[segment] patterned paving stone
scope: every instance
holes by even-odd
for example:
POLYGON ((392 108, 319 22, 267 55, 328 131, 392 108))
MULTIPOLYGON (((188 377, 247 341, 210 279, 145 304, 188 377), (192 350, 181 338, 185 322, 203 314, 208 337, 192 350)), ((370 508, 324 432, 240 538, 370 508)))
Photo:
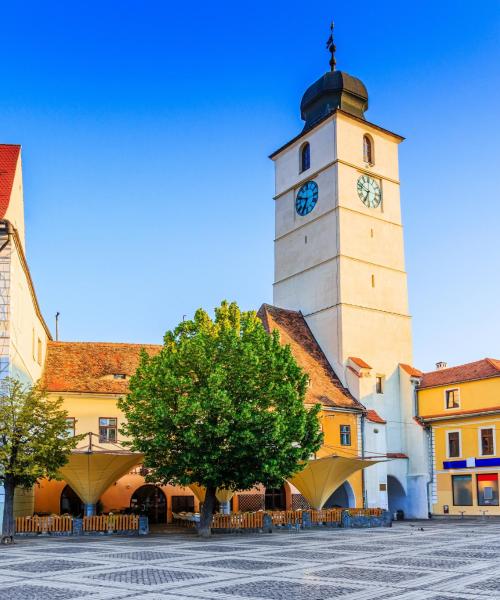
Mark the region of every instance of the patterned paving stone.
POLYGON ((500 577, 496 577, 494 578, 486 579, 480 582, 476 582, 476 583, 465 586, 464 591, 472 591, 476 590, 487 591, 493 591, 500 592, 500 577))
POLYGON ((86 592, 85 592, 68 589, 62 589, 50 587, 46 587, 31 585, 1 587, 0 591, 0 598, 3 600, 66 600, 90 595, 86 592))
POLYGON ((215 588, 210 591, 227 594, 237 597, 246 597, 263 598, 273 600, 326 600, 336 598, 343 595, 351 593, 356 590, 348 587, 305 583, 297 583, 285 581, 269 580, 256 581, 245 584, 232 585, 220 588, 215 588))
POLYGON ((1 565, 0 570, 12 570, 33 573, 42 573, 62 571, 77 569, 96 567, 97 565, 93 563, 74 561, 70 561, 55 559, 53 560, 45 560, 29 562, 16 563, 8 565, 1 565))
POLYGON ((288 567, 290 563, 282 562, 261 561, 234 558, 232 559, 223 559, 215 561, 208 561, 197 563, 197 566, 201 566, 209 568, 219 568, 228 569, 257 571, 274 568, 288 567))
POLYGON ((182 547, 179 551, 186 552, 190 552, 192 551, 201 552, 232 553, 251 550, 250 546, 227 546, 212 544, 200 544, 188 547, 182 547))
POLYGON ((466 566, 471 563, 463 561, 447 559, 418 557, 394 556, 385 558, 375 562, 380 563, 384 563, 394 567, 395 566, 405 566, 415 568, 449 570, 454 570, 466 566))
POLYGON ((187 571, 150 568, 134 569, 124 571, 117 571, 98 574, 91 576, 91 578, 109 582, 114 582, 127 583, 151 586, 167 583, 169 583, 203 578, 207 576, 200 574, 187 571))
POLYGON ((317 560, 328 561, 337 560, 346 557, 340 550, 335 552, 321 551, 313 551, 306 549, 299 549, 295 550, 286 550, 275 555, 273 554, 267 556, 273 557, 275 556, 283 559, 306 560, 317 560))
POLYGON ((474 559, 491 560, 495 561, 500 557, 500 553, 496 552, 467 550, 451 550, 441 549, 432 554, 432 556, 447 557, 461 559, 474 559))
POLYGON ((143 551, 121 552, 106 554, 101 554, 98 556, 108 559, 113 559, 137 561, 168 560, 179 560, 182 558, 186 558, 186 554, 182 555, 179 553, 145 550, 143 551))
POLYGON ((311 575, 319 578, 321 577, 338 578, 362 582, 371 581, 390 583, 398 583, 409 580, 418 578, 426 575, 426 572, 388 570, 361 568, 348 566, 338 568, 318 571, 308 571, 311 575))
POLYGON ((96 551, 96 549, 92 547, 85 546, 71 545, 65 545, 64 548, 61 544, 61 546, 48 548, 43 547, 30 550, 30 552, 54 554, 73 554, 86 553, 96 551))

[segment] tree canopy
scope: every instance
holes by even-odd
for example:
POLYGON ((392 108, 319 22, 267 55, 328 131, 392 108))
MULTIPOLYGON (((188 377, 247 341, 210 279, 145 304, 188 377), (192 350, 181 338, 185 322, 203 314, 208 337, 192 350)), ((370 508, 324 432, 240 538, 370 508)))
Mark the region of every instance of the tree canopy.
POLYGON ((132 449, 145 453, 145 466, 153 469, 148 479, 157 483, 187 485, 195 483, 206 488, 207 493, 202 520, 211 519, 216 488, 236 490, 250 489, 257 484, 276 486, 301 469, 304 462, 321 447, 322 437, 317 417, 320 406, 306 408, 304 401, 308 378, 295 361, 289 347, 281 345, 278 332, 267 333, 255 312, 241 312, 235 303, 222 302, 213 319, 200 308, 192 320, 186 320, 164 335, 164 345, 159 354, 152 356, 143 351, 138 369, 131 378, 129 395, 118 402, 127 419, 122 432, 129 437, 132 449))
POLYGON ((81 436, 71 437, 67 434, 67 412, 62 409, 62 398, 48 398, 38 386, 25 385, 16 379, 6 378, 0 383, 0 480, 5 490, 5 501, 2 533, 3 539, 11 539, 14 532, 13 511, 14 491, 16 487, 31 488, 39 478, 58 478, 58 469, 67 462, 71 450, 75 447, 81 436))

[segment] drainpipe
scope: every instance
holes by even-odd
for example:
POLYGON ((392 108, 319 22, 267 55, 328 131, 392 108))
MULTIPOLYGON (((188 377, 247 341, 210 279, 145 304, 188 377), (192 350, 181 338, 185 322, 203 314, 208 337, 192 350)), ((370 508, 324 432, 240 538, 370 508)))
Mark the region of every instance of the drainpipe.
MULTIPOLYGON (((364 459, 365 455, 365 414, 361 412, 361 458, 364 459)), ((362 488, 363 508, 367 508, 366 486, 365 479, 365 469, 362 469, 362 488)))

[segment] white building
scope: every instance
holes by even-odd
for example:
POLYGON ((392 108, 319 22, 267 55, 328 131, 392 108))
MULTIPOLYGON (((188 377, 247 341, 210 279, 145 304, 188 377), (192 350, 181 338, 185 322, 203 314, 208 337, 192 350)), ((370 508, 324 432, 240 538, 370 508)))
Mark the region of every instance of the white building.
POLYGON ((365 502, 368 507, 387 507, 392 510, 402 509, 407 517, 424 518, 428 516, 427 493, 428 471, 423 430, 415 421, 414 385, 419 372, 412 368, 412 337, 405 267, 398 164, 398 147, 404 138, 364 119, 368 104, 367 90, 361 81, 343 72, 331 70, 309 87, 302 98, 301 115, 306 124, 300 134, 270 155, 275 164, 275 265, 274 304, 278 307, 300 311, 340 380, 369 411, 364 426, 363 446, 365 455, 385 454, 391 459, 365 471, 365 502))
MULTIPOLYGON (((25 255, 24 211, 21 154, 21 147, 17 145, 0 144, 0 379, 10 376, 29 383, 37 381, 41 374, 44 361, 47 341, 52 338, 40 311, 25 255)), ((15 500, 15 515, 31 514, 33 510, 33 493, 17 489, 15 500)), ((3 489, 0 485, 0 525, 3 517, 3 489)))

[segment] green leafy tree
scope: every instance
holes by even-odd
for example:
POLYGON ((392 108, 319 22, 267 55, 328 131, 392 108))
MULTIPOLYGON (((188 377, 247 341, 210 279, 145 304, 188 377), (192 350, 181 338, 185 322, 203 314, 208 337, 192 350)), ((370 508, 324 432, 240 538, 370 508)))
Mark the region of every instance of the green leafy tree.
POLYGON ((12 543, 15 528, 14 517, 14 495, 16 487, 30 489, 41 478, 58 478, 58 470, 67 462, 69 455, 82 436, 69 437, 66 424, 67 413, 62 408, 62 399, 51 399, 37 386, 28 386, 15 379, 7 378, 0 383, 0 481, 4 487, 5 494, 2 533, 2 543, 12 543))
POLYGON ((129 395, 118 402, 128 421, 121 432, 131 439, 130 448, 145 453, 145 466, 153 469, 147 480, 157 483, 187 485, 193 483, 206 487, 206 497, 201 509, 199 534, 209 536, 216 500, 216 489, 249 489, 260 483, 269 486, 281 485, 284 479, 301 470, 305 461, 321 447, 322 437, 317 416, 320 406, 306 409, 304 401, 308 378, 295 361, 288 346, 281 346, 278 332, 267 333, 255 312, 241 312, 236 304, 224 302, 215 311, 214 321, 202 308, 196 312, 194 319, 180 323, 175 330, 166 332, 163 349, 153 357, 143 351, 139 367, 130 381, 129 395))

